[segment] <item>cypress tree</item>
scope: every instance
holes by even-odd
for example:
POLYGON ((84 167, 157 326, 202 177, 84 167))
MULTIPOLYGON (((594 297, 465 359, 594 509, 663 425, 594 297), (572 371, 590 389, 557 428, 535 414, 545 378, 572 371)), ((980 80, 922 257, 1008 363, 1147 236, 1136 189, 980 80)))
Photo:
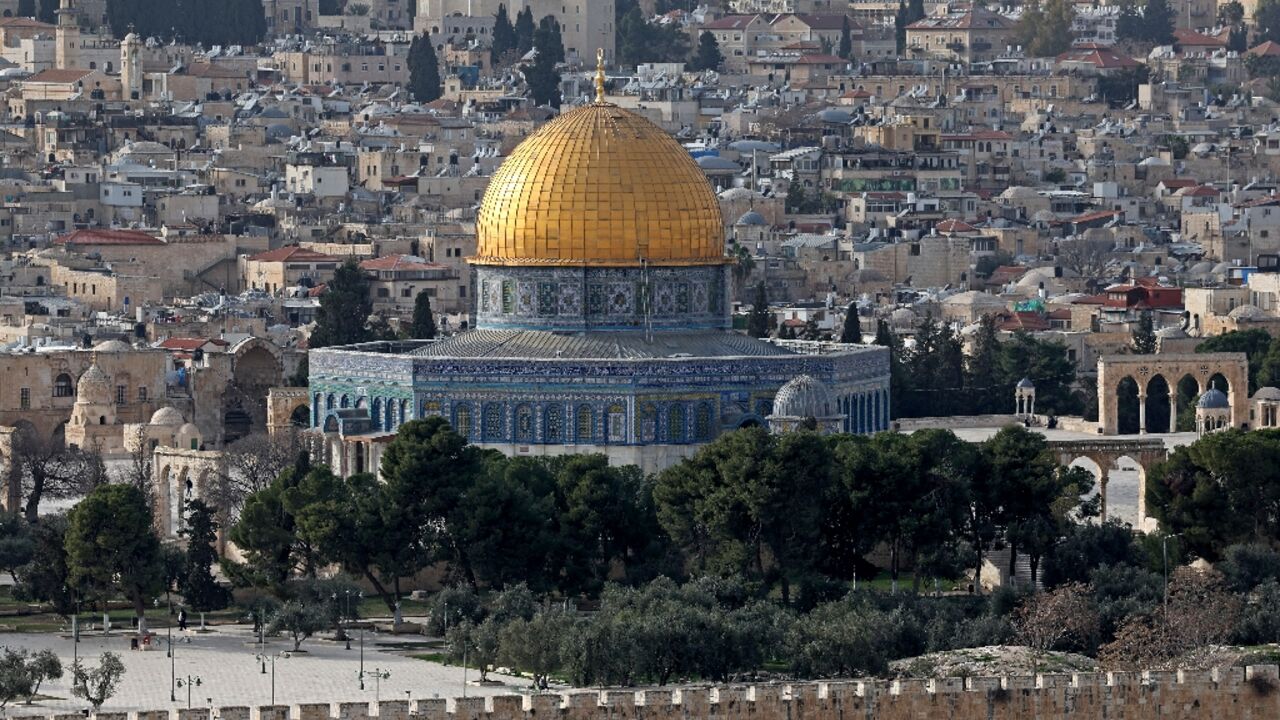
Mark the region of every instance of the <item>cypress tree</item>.
POLYGON ((723 55, 713 34, 705 30, 699 37, 699 44, 696 56, 691 64, 693 70, 701 71, 710 70, 716 70, 724 60, 723 55))
POLYGON ((767 294, 764 282, 760 282, 756 286, 752 309, 748 317, 747 331, 750 336, 756 338, 763 338, 769 336, 769 327, 770 313, 768 307, 767 294))
POLYGON ((492 34, 491 60, 495 66, 501 62, 501 58, 517 46, 517 42, 515 30, 510 20, 505 4, 500 4, 495 17, 495 23, 492 34))
POLYGON ((426 291, 421 291, 416 298, 410 333, 411 338, 425 340, 436 338, 437 330, 429 296, 426 291))
POLYGON ((336 271, 334 277, 320 298, 320 303, 316 316, 316 324, 309 341, 310 348, 350 344, 367 341, 370 333, 365 325, 372 310, 368 278, 353 259, 348 259, 336 271))
POLYGON ((532 13, 532 9, 527 7, 518 14, 514 27, 516 42, 516 48, 521 56, 525 55, 534 45, 534 34, 536 28, 532 13))
POLYGON ((842 18, 842 28, 838 54, 843 59, 849 59, 852 53, 852 43, 850 22, 847 15, 842 18))
POLYGON ((1167 45, 1173 43, 1174 12, 1167 0, 1147 0, 1142 16, 1142 22, 1145 39, 1157 45, 1167 45))
POLYGON ((841 333, 840 342, 862 344, 862 331, 856 303, 851 302, 847 309, 843 327, 841 333))
POLYGON ((17 8, 17 15, 21 17, 35 17, 36 13, 36 4, 35 0, 19 0, 17 8))
POLYGON ((411 43, 408 58, 410 72, 409 91, 417 102, 428 103, 439 98, 442 94, 440 72, 436 53, 429 37, 425 33, 416 36, 411 43))

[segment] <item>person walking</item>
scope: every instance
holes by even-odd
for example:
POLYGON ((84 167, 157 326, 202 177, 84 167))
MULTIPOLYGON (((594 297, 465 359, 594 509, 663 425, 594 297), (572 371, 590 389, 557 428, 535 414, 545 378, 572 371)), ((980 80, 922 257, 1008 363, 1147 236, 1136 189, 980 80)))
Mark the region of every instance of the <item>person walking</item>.
POLYGON ((180 631, 185 631, 187 628, 187 615, 184 607, 179 610, 178 617, 178 623, 180 631))

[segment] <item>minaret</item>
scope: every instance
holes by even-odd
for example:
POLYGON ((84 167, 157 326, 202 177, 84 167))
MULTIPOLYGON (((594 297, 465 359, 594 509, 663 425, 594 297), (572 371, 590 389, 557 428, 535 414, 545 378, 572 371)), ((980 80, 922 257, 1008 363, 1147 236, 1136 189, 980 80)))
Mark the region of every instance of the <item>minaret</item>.
POLYGON ((75 68, 79 65, 80 27, 79 26, 78 12, 73 5, 73 0, 61 0, 57 14, 56 41, 56 67, 60 69, 75 68))
POLYGON ((131 29, 124 39, 121 44, 121 78, 124 94, 126 100, 136 100, 141 99, 143 87, 141 60, 140 54, 142 44, 137 34, 131 29))

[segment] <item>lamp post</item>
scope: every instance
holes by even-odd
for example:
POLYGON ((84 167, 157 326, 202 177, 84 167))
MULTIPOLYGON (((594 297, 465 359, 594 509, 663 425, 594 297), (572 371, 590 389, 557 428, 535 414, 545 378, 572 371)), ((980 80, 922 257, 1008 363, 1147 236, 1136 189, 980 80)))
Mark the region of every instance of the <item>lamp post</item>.
POLYGON ((271 705, 275 705, 275 699, 276 695, 275 690, 276 686, 275 681, 276 677, 275 668, 276 658, 282 658, 287 659, 292 656, 286 651, 269 654, 270 655, 258 654, 257 659, 262 662, 264 669, 268 660, 270 661, 271 669, 270 677, 271 695, 271 705))
POLYGON ((390 677, 390 671, 379 668, 367 671, 361 670, 361 689, 364 689, 363 679, 366 675, 372 677, 375 681, 375 702, 380 702, 380 683, 381 679, 385 679, 390 677))
POLYGON ((189 675, 182 678, 176 679, 174 684, 177 688, 186 687, 187 691, 187 708, 191 709, 192 705, 191 696, 193 686, 202 686, 202 679, 198 676, 189 675))

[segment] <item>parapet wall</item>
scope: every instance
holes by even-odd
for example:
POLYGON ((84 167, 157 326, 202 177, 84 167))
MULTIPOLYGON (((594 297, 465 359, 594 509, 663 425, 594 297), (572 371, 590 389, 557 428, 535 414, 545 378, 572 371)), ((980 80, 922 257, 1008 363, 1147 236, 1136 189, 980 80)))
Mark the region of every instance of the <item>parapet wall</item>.
MULTIPOLYGON (((1120 718, 1127 720, 1232 720, 1280 718, 1280 671, 1275 664, 1201 672, 1193 671, 957 678, 922 680, 780 684, 732 687, 588 692, 481 698, 382 701, 372 711, 368 702, 316 705, 180 709, 175 720, 851 720, 855 718, 882 720, 1069 720, 1120 718)), ((97 713, 96 720, 172 720, 169 710, 129 713, 97 713)), ((40 720, 83 720, 82 714, 43 715, 40 720)))

